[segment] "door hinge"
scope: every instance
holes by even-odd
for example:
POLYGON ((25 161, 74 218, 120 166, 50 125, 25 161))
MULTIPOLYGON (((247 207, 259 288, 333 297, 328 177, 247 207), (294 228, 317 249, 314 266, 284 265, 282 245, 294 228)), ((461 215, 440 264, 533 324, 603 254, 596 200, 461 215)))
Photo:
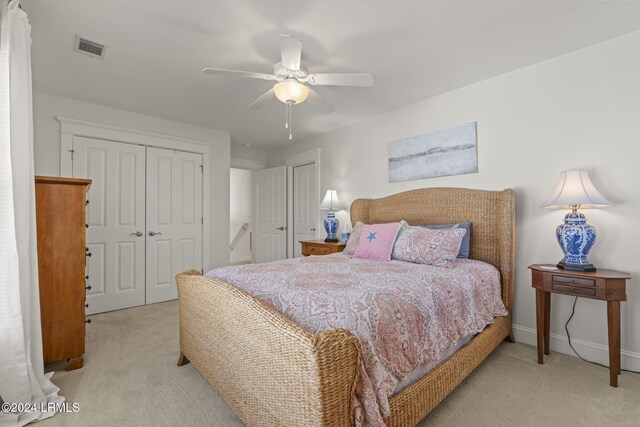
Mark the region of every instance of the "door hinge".
POLYGON ((204 270, 202 269, 201 268, 201 273, 204 274, 204 270))
POLYGON ((201 225, 203 225, 203 217, 201 217, 201 225))
POLYGON ((71 159, 73 162, 74 158, 74 154, 75 150, 72 149, 67 151, 71 152, 70 153, 71 159))
POLYGON ((200 165, 201 171, 202 174, 204 170, 204 165, 200 165))

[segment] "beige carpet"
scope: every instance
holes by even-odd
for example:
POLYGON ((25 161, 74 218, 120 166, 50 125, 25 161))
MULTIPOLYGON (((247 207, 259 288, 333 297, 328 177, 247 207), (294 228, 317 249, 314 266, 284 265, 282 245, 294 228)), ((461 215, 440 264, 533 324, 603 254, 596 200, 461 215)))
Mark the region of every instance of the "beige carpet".
MULTIPOLYGON (((176 301, 91 316, 92 322, 87 329, 87 352, 84 369, 66 373, 63 365, 49 365, 48 370, 58 370, 52 379, 69 402, 79 402, 80 413, 62 413, 40 423, 43 427, 66 426, 88 427, 93 426, 238 426, 242 424, 217 393, 191 365, 177 367, 178 345, 178 307, 176 301)), ((640 426, 640 375, 622 373, 618 390, 608 386, 609 371, 564 355, 552 354, 543 367, 535 362, 535 348, 526 345, 504 343, 420 425, 431 426, 640 426)))

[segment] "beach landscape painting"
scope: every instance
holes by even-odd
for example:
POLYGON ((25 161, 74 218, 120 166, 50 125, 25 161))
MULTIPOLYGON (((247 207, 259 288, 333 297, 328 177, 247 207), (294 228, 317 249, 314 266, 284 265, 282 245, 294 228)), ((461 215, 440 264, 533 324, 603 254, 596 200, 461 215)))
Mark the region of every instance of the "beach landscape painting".
POLYGON ((446 176, 474 173, 478 172, 476 122, 471 122, 462 125, 396 141, 389 143, 389 182, 396 182, 446 176))

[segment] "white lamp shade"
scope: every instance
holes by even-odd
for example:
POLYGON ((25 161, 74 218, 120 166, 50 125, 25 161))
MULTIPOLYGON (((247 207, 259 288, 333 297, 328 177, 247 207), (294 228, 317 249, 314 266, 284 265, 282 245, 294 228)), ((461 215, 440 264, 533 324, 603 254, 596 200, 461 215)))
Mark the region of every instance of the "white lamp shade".
POLYGON ((284 103, 289 103, 298 104, 304 102, 307 98, 309 94, 309 87, 296 81, 290 80, 277 83, 272 87, 277 98, 284 103))
POLYGON ((320 209, 324 210, 335 211, 341 210, 343 209, 338 198, 336 190, 327 190, 327 191, 320 205, 320 209))
POLYGON ((583 209, 607 207, 614 204, 604 197, 595 187, 590 179, 587 170, 569 170, 561 173, 560 179, 556 188, 551 196, 543 205, 543 207, 552 208, 566 208, 572 205, 579 205, 583 209))

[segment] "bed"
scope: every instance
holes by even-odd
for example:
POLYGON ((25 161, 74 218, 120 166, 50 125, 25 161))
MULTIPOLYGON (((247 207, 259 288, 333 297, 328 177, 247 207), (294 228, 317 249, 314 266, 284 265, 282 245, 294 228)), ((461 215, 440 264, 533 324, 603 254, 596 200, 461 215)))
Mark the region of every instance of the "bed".
MULTIPOLYGON (((348 426, 354 424, 354 395, 362 358, 361 342, 351 333, 343 329, 334 329, 311 333, 239 287, 217 278, 206 277, 193 270, 177 276, 180 310, 180 365, 190 361, 217 390, 246 425, 321 426, 348 426)), ((467 343, 425 374, 392 395, 388 402, 389 412, 384 421, 387 426, 414 426, 440 402, 504 340, 511 340, 511 313, 514 283, 514 196, 512 190, 493 191, 447 188, 435 188, 409 191, 379 199, 357 199, 351 206, 351 222, 381 223, 405 220, 410 224, 441 224, 467 220, 473 222, 470 258, 492 264, 500 273, 501 297, 508 314, 497 318, 467 343)))

